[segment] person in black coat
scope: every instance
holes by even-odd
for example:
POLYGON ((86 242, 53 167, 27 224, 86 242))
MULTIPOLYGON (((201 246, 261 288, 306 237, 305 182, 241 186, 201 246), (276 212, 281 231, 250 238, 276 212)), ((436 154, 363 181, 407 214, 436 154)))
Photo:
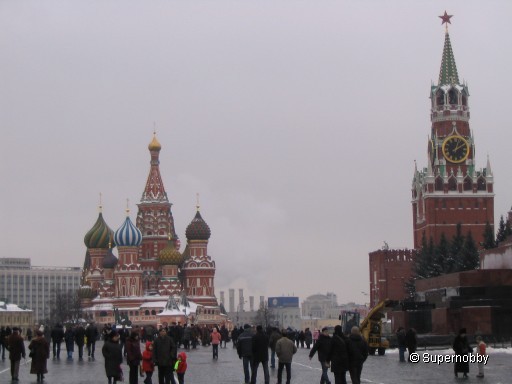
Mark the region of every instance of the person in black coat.
POLYGON ((55 327, 52 329, 50 337, 52 341, 53 355, 54 360, 55 358, 60 359, 60 356, 61 344, 64 338, 64 330, 62 324, 58 323, 57 323, 55 327))
POLYGON ((132 331, 129 338, 126 341, 125 345, 125 349, 127 356, 127 361, 129 368, 129 384, 137 384, 138 382, 139 366, 142 360, 142 355, 140 346, 139 333, 136 331, 132 331))
POLYGON ((92 358, 94 361, 95 348, 95 344, 97 339, 99 335, 99 331, 93 321, 87 327, 85 330, 85 335, 87 339, 87 347, 88 357, 92 358))
POLYGON ((361 376, 363 365, 368 356, 368 345, 361 335, 358 326, 353 326, 348 340, 349 364, 349 368, 352 384, 360 384, 361 376))
POLYGON ((334 333, 331 342, 331 346, 328 358, 331 364, 331 372, 333 372, 335 379, 335 384, 347 384, 346 377, 346 372, 348 371, 349 365, 348 353, 347 344, 348 341, 343 334, 341 325, 337 325, 334 329, 334 333))
POLYGON ((81 324, 79 324, 75 330, 75 342, 78 348, 79 360, 83 360, 83 350, 85 339, 85 330, 81 324))
POLYGON ((153 362, 158 368, 158 376, 159 384, 170 384, 168 383, 176 384, 173 373, 174 364, 177 359, 177 348, 173 339, 167 335, 167 331, 164 327, 159 330, 159 336, 153 341, 153 357, 152 355, 153 362))
POLYGON ((121 380, 122 374, 121 365, 123 361, 123 357, 121 347, 119 341, 120 336, 116 331, 112 331, 106 339, 102 349, 102 353, 104 357, 105 363, 105 369, 106 375, 108 379, 108 384, 114 384, 121 380))
POLYGON ((405 362, 405 351, 407 347, 406 336, 406 332, 404 328, 403 327, 399 327, 396 333, 397 340, 399 351, 399 361, 401 362, 405 362))
POLYGON ((250 369, 252 358, 252 351, 253 333, 249 324, 245 324, 243 332, 238 336, 237 347, 237 351, 239 358, 243 360, 243 367, 245 380, 244 383, 248 384, 250 381, 250 369))
MULTIPOLYGON (((469 344, 466 334, 466 328, 460 329, 458 334, 455 338, 453 344, 453 349, 456 355, 461 358, 466 355, 473 352, 473 351, 469 344)), ((458 377, 458 372, 462 372, 464 378, 468 378, 469 368, 469 362, 459 361, 461 362, 455 362, 454 371, 455 377, 458 377)))
POLYGON ((268 336, 264 333, 261 325, 256 326, 256 334, 252 338, 252 365, 251 384, 256 384, 257 372, 259 364, 261 363, 263 368, 265 384, 269 384, 269 373, 268 364, 269 356, 268 352, 269 344, 269 340, 268 336))
POLYGON ((75 334, 74 330, 72 325, 68 325, 65 332, 64 333, 64 338, 66 346, 67 356, 67 360, 72 360, 73 352, 74 352, 75 334))
POLYGON ((406 342, 408 353, 408 358, 410 362, 410 358, 411 354, 416 352, 417 348, 417 336, 415 328, 411 328, 407 331, 406 336, 406 342))
POLYGON ((315 353, 318 351, 318 359, 321 365, 322 371, 321 379, 320 380, 320 384, 331 384, 328 375, 328 371, 330 364, 329 360, 328 360, 330 352, 331 344, 331 339, 328 332, 328 327, 323 327, 318 339, 311 350, 309 354, 309 359, 311 360, 315 353))

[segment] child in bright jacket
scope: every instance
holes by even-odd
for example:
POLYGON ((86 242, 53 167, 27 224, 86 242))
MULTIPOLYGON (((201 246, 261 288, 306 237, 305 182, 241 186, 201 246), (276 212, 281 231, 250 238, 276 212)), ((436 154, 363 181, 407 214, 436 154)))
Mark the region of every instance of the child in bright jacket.
POLYGON ((174 366, 174 370, 176 371, 178 378, 179 384, 184 384, 184 376, 187 369, 187 364, 186 359, 187 361, 187 356, 185 352, 180 352, 177 357, 178 359, 176 362, 174 366))
POLYGON ((152 377, 154 369, 154 364, 152 360, 153 350, 153 346, 152 342, 146 342, 146 347, 143 353, 142 354, 142 371, 146 373, 146 377, 144 381, 145 384, 152 384, 152 377))

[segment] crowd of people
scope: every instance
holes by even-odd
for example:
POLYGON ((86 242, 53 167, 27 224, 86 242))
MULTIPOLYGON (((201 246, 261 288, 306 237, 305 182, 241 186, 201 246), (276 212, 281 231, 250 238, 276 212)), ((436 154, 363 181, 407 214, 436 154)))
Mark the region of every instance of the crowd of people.
MULTIPOLYGON (((345 384, 349 373, 352 384, 360 383, 364 363, 369 353, 369 348, 358 327, 354 325, 347 336, 340 325, 334 326, 334 333, 330 335, 328 327, 311 333, 309 329, 302 331, 269 327, 265 329, 260 325, 254 327, 248 324, 230 331, 225 327, 172 324, 165 323, 157 327, 149 326, 137 326, 133 327, 106 325, 100 331, 94 322, 87 324, 57 324, 51 329, 42 326, 26 330, 23 337, 20 327, 0 327, 0 342, 2 361, 8 351, 11 364, 11 376, 13 381, 19 381, 20 360, 26 357, 25 340, 29 342, 30 373, 37 375, 37 382, 42 382, 47 372, 47 362, 48 358, 60 359, 61 345, 66 346, 66 359, 72 361, 76 346, 79 361, 84 359, 84 347, 90 361, 95 360, 96 340, 104 339, 102 350, 108 384, 124 381, 123 364, 125 360, 128 367, 128 384, 138 384, 139 376, 144 377, 144 384, 153 384, 153 373, 157 370, 159 384, 176 384, 175 373, 179 384, 184 384, 187 367, 187 355, 185 351, 178 353, 179 348, 186 350, 199 346, 212 346, 212 358, 217 361, 220 348, 225 348, 231 340, 241 361, 245 384, 256 384, 258 371, 261 364, 265 384, 270 384, 269 368, 275 369, 277 360, 277 384, 283 384, 283 371, 287 370, 285 384, 290 384, 292 375, 291 369, 293 358, 299 347, 310 349, 309 356, 310 361, 316 354, 321 368, 320 384, 331 384, 329 370, 334 377, 334 384, 345 384)), ((405 350, 411 356, 417 349, 416 331, 411 328, 407 332, 401 326, 396 332, 400 362, 405 362, 405 350)), ((465 329, 461 329, 452 346, 456 355, 465 355, 473 352, 467 338, 465 329)), ((467 377, 470 364, 461 362, 454 365, 455 377, 460 373, 467 377)), ((486 346, 481 338, 477 338, 477 353, 485 356, 486 346)), ((478 377, 484 377, 483 364, 479 364, 478 377)))

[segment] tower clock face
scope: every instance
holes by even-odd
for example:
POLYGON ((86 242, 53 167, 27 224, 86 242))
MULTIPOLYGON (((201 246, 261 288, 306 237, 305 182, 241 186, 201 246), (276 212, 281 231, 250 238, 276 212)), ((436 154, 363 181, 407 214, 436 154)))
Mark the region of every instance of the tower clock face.
POLYGON ((461 163, 465 161, 469 155, 469 145, 467 141, 463 136, 454 135, 446 138, 442 145, 442 151, 445 158, 449 161, 453 163, 461 163))

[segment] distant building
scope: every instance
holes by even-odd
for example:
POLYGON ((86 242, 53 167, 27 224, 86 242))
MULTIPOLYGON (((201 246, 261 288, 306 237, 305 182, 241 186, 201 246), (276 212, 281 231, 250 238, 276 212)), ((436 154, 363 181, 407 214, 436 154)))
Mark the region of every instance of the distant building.
POLYGON ((302 322, 299 305, 299 297, 292 297, 286 296, 284 297, 268 297, 268 308, 272 315, 271 324, 280 328, 284 328, 301 329, 302 325, 302 322))
POLYGON ((21 327, 24 332, 28 327, 32 327, 34 325, 33 312, 32 310, 20 308, 17 304, 8 304, 4 301, 0 301, 0 324, 3 326, 9 326, 11 327, 16 326, 21 327))
POLYGON ((0 299, 9 303, 15 303, 23 308, 30 308, 33 312, 33 319, 38 322, 42 322, 50 317, 51 304, 55 301, 57 293, 65 293, 69 291, 75 291, 80 287, 81 269, 78 267, 51 267, 31 266, 31 260, 27 258, 0 258, 0 299))
POLYGON ((326 295, 320 294, 311 295, 305 299, 302 303, 302 317, 305 318, 330 319, 337 319, 339 315, 339 309, 337 301, 337 296, 333 293, 327 293, 326 295))

